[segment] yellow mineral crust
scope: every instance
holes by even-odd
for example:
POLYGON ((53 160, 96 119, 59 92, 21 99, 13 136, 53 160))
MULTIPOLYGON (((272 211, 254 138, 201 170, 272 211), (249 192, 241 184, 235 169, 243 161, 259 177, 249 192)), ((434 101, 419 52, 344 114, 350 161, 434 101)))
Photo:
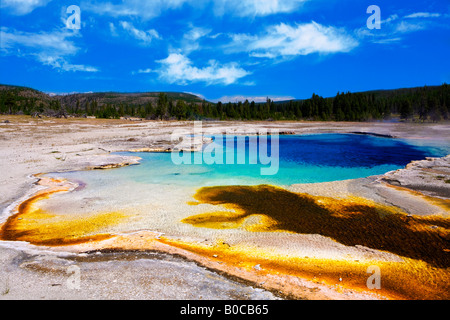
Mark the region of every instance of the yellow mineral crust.
POLYGON ((445 269, 435 268, 422 261, 405 258, 402 262, 380 261, 362 261, 325 259, 290 256, 279 254, 275 251, 243 245, 227 246, 220 241, 214 245, 209 245, 185 242, 180 240, 162 237, 158 241, 169 246, 179 248, 219 263, 213 266, 229 274, 253 280, 267 289, 277 290, 288 296, 299 298, 298 293, 301 289, 296 281, 291 281, 294 276, 317 284, 324 285, 338 291, 350 290, 360 293, 366 293, 380 299, 449 299, 448 284, 450 280, 449 272, 445 269), (368 273, 368 268, 375 265, 381 269, 381 289, 369 289, 366 284, 372 273, 368 273))
POLYGON ((73 187, 70 182, 63 180, 47 178, 41 178, 39 184, 48 186, 48 188, 37 193, 33 196, 19 205, 15 214, 9 217, 0 230, 0 239, 8 241, 24 241, 36 245, 57 246, 70 245, 97 240, 103 240, 111 237, 110 234, 98 233, 103 229, 108 226, 114 225, 123 220, 126 216, 119 212, 98 213, 87 215, 73 215, 69 214, 62 216, 55 215, 46 212, 39 208, 38 203, 44 199, 48 199, 50 195, 60 192, 67 192, 73 187))

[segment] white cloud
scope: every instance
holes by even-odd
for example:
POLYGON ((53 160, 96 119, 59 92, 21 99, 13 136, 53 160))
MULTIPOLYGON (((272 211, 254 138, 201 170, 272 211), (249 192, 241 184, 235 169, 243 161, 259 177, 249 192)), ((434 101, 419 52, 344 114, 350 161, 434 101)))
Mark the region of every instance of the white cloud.
POLYGON ((223 33, 215 33, 217 34, 210 35, 209 38, 211 39, 215 39, 223 35, 223 33))
POLYGON ((160 79, 172 83, 183 85, 194 82, 203 82, 207 84, 218 84, 229 85, 234 83, 238 80, 250 74, 249 72, 241 68, 235 63, 229 63, 221 66, 217 61, 211 60, 209 61, 207 66, 200 68, 194 66, 191 60, 184 55, 177 53, 172 53, 165 59, 156 61, 162 66, 156 71, 159 75, 160 79))
POLYGON ((31 33, 14 30, 3 27, 0 30, 0 50, 7 55, 28 56, 33 58, 43 64, 48 65, 61 71, 74 71, 95 72, 99 69, 89 66, 71 64, 66 58, 76 55, 80 50, 69 38, 79 35, 76 33, 56 30, 52 32, 31 33))
POLYGON ((241 17, 247 17, 266 16, 281 13, 289 13, 299 9, 302 4, 308 0, 150 0, 124 0, 119 4, 115 4, 111 2, 95 2, 97 3, 86 2, 82 3, 82 7, 86 10, 100 14, 115 17, 121 17, 126 16, 135 17, 139 17, 143 19, 151 19, 160 16, 163 11, 170 10, 179 9, 186 5, 194 7, 200 10, 211 5, 215 14, 219 16, 230 14, 241 17))
POLYGON ((89 11, 99 14, 115 17, 122 17, 126 16, 131 17, 139 17, 143 19, 151 19, 159 16, 165 10, 181 8, 184 3, 192 3, 196 1, 192 0, 153 0, 149 1, 145 0, 124 0, 119 4, 114 4, 110 2, 104 2, 104 1, 92 3, 91 1, 82 3, 83 9, 89 11))
POLYGON ((411 19, 416 18, 436 18, 441 16, 441 14, 437 13, 419 12, 411 14, 410 14, 404 17, 405 18, 411 19))
POLYGON ((206 100, 206 97, 203 95, 198 93, 192 92, 184 92, 184 93, 193 95, 198 97, 204 100, 206 100))
POLYGON ((181 41, 181 52, 185 54, 188 54, 199 49, 200 49, 200 43, 201 39, 207 36, 211 33, 212 30, 207 28, 197 27, 191 26, 189 30, 190 31, 185 32, 181 41))
POLYGON ((69 63, 64 57, 53 56, 45 54, 37 54, 36 56, 38 61, 45 65, 48 65, 52 67, 61 71, 71 72, 75 72, 79 71, 84 72, 96 72, 100 71, 97 68, 89 66, 69 63))
POLYGON ((120 21, 119 25, 133 37, 138 40, 142 43, 145 44, 149 44, 151 43, 153 39, 161 39, 161 37, 155 29, 151 29, 146 31, 135 28, 131 23, 124 21, 120 21))
POLYGON ((396 25, 394 30, 393 31, 397 33, 405 33, 417 31, 422 30, 426 28, 426 25, 423 23, 419 22, 415 23, 411 23, 406 21, 402 21, 396 25))
POLYGON ((147 74, 155 71, 151 70, 153 69, 148 68, 146 69, 142 69, 138 70, 138 73, 142 73, 147 74))
POLYGON ((146 69, 140 69, 136 71, 133 71, 132 73, 133 75, 138 74, 148 74, 156 71, 152 70, 154 69, 148 68, 146 69))
POLYGON ((114 24, 115 23, 110 22, 109 25, 109 29, 112 36, 117 37, 118 35, 117 30, 114 24))
POLYGON ((282 13, 289 13, 299 9, 300 7, 307 0, 285 0, 283 1, 277 0, 214 0, 214 10, 217 15, 222 15, 229 13, 242 17, 253 16, 264 16, 282 13))
POLYGON ((191 28, 188 32, 184 34, 184 38, 187 40, 194 41, 196 41, 205 36, 209 34, 212 30, 207 28, 197 27, 191 27, 191 28))
POLYGON ((323 26, 315 22, 299 24, 293 26, 283 23, 269 27, 264 34, 259 35, 237 34, 230 35, 234 43, 229 45, 229 49, 233 51, 244 51, 249 52, 250 56, 262 58, 279 58, 306 55, 314 53, 327 53, 348 52, 358 45, 357 41, 346 33, 344 29, 323 26))
POLYGON ((384 44, 400 43, 405 35, 415 32, 441 26, 438 22, 430 19, 431 18, 445 18, 446 16, 439 13, 417 12, 400 17, 396 14, 391 15, 387 19, 382 21, 382 25, 381 30, 370 30, 365 27, 355 30, 355 35, 357 35, 360 40, 370 41, 375 43, 384 44))
POLYGON ((35 9, 39 7, 45 6, 50 2, 53 0, 2 0, 0 3, 0 8, 2 9, 6 9, 10 10, 10 12, 16 15, 25 15, 30 13, 35 9))
POLYGON ((1 33, 1 49, 6 50, 13 49, 20 46, 38 51, 43 51, 51 53, 55 55, 68 55, 75 54, 79 49, 75 46, 73 42, 67 39, 68 38, 74 35, 74 33, 62 31, 56 31, 48 33, 44 32, 38 33, 23 32, 2 27, 0 31, 1 33))
POLYGON ((396 14, 393 14, 391 15, 387 18, 385 20, 381 21, 381 24, 389 23, 389 22, 397 20, 400 17, 396 14))
POLYGON ((403 39, 400 37, 394 37, 392 38, 385 38, 377 39, 373 40, 374 43, 383 44, 391 44, 396 43, 401 41, 403 39))

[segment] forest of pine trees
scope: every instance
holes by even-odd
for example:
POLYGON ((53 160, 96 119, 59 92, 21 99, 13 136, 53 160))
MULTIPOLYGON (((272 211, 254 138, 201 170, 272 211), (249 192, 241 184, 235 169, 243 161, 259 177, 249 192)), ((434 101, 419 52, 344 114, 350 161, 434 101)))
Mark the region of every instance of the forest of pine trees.
POLYGON ((328 121, 364 121, 388 119, 392 117, 396 117, 404 120, 425 121, 435 122, 449 119, 450 113, 450 88, 447 83, 440 86, 357 93, 337 93, 336 97, 324 98, 314 93, 310 99, 275 102, 269 99, 264 103, 257 103, 248 101, 231 103, 213 103, 205 101, 200 102, 169 98, 166 93, 160 93, 154 105, 150 102, 143 105, 124 103, 112 104, 94 100, 77 101, 64 106, 59 99, 51 99, 45 104, 36 98, 25 98, 14 93, 14 90, 0 90, 0 114, 21 114, 32 115, 37 113, 52 116, 94 116, 98 118, 106 118, 117 119, 123 117, 136 117, 152 120, 162 119, 167 120, 200 120, 204 119, 229 120, 305 120, 328 121))

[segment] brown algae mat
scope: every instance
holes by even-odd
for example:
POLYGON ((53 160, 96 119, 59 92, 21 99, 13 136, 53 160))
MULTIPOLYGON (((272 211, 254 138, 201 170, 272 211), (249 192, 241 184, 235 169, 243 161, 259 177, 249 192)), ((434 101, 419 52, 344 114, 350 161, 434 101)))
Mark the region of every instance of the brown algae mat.
MULTIPOLYGON (((411 216, 391 207, 383 206, 362 198, 337 199, 293 193, 281 188, 267 185, 255 186, 208 187, 200 189, 194 197, 198 201, 189 204, 206 203, 224 207, 233 211, 216 211, 187 218, 182 221, 198 227, 216 228, 221 229, 245 227, 245 220, 254 215, 261 217, 258 225, 252 225, 246 230, 274 232, 281 231, 305 234, 320 234, 348 246, 360 245, 379 250, 390 252, 403 257, 404 262, 375 262, 379 266, 383 265, 383 292, 386 296, 398 298, 426 299, 449 298, 449 258, 450 222, 446 218, 432 216, 428 217, 411 216)), ((258 255, 251 255, 248 250, 239 253, 218 247, 214 248, 189 244, 177 243, 185 249, 210 255, 215 252, 231 263, 240 264, 244 261, 260 265, 272 270, 277 270, 287 274, 298 274, 304 277, 314 278, 320 271, 322 279, 336 279, 345 274, 351 287, 357 287, 363 290, 368 276, 366 272, 368 265, 360 262, 340 261, 329 259, 268 259, 258 255)))

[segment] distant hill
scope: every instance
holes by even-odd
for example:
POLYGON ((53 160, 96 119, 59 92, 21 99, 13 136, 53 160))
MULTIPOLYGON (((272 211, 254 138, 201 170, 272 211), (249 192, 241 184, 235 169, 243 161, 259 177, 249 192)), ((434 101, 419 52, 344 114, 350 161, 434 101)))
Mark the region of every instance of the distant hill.
MULTIPOLYGON (((17 99, 17 101, 32 100, 39 102, 43 102, 47 105, 51 101, 59 100, 63 104, 74 107, 77 101, 83 102, 88 101, 90 102, 96 100, 99 105, 108 104, 118 104, 122 103, 136 105, 144 105, 149 102, 156 103, 160 92, 130 93, 105 92, 93 93, 81 93, 63 94, 59 95, 55 94, 51 95, 31 88, 26 87, 0 84, 0 94, 3 95, 10 90, 17 99)), ((195 95, 177 92, 165 92, 168 98, 174 100, 182 100, 186 102, 202 102, 203 99, 195 95)))
MULTIPOLYGON (((416 92, 425 90, 430 91, 437 90, 442 86, 425 86, 423 87, 400 88, 398 89, 385 89, 373 90, 357 92, 353 93, 361 94, 369 96, 369 95, 378 98, 388 98, 399 97, 416 93, 416 92)), ((301 102, 309 99, 300 99, 286 100, 274 101, 275 104, 281 104, 288 103, 291 101, 297 101, 301 102)), ((258 102, 261 104, 265 104, 267 102, 258 102)), ((335 97, 328 97, 328 99, 332 99, 335 97)))
POLYGON ((416 94, 418 92, 431 92, 442 89, 442 86, 424 86, 420 87, 402 88, 396 89, 392 89, 382 90, 384 89, 365 91, 360 93, 367 95, 372 95, 376 98, 388 98, 399 97, 416 94))
MULTIPOLYGON (((138 106, 142 106, 151 103, 156 105, 160 92, 134 93, 101 92, 103 93, 78 93, 66 95, 57 95, 52 98, 60 101, 63 106, 75 107, 77 102, 82 103, 96 101, 99 106, 106 105, 115 105, 124 104, 138 106)), ((175 101, 180 100, 187 102, 201 103, 202 99, 197 96, 191 94, 175 92, 164 92, 168 98, 175 101)))
MULTIPOLYGON (((129 113, 120 115, 139 116, 146 111, 140 110, 146 108, 148 110, 156 107, 161 93, 167 98, 167 102, 174 104, 178 101, 182 101, 186 104, 201 104, 204 100, 195 95, 186 93, 176 92, 139 92, 129 93, 107 92, 89 93, 53 94, 49 94, 27 87, 0 84, 0 113, 7 114, 42 114, 52 116, 58 116, 72 114, 90 116, 104 116, 103 112, 105 108, 113 107, 118 110, 122 108, 125 113, 126 108, 129 113)), ((118 117, 114 113, 113 117, 118 117)))
MULTIPOLYGON (((2 107, 1 103, 4 103, 6 98, 13 99, 16 105, 19 110, 24 107, 28 105, 36 105, 43 104, 44 107, 48 107, 53 99, 53 98, 46 94, 40 91, 31 88, 25 87, 8 85, 4 85, 0 84, 0 108, 2 107)), ((1 111, 5 111, 0 109, 0 113, 7 113, 1 111)))

